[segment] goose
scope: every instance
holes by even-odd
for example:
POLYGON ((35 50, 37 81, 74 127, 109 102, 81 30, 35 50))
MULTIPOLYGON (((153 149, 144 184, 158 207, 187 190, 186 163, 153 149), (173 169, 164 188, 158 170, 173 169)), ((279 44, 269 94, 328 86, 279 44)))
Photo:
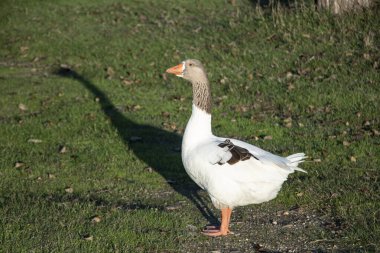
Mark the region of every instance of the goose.
POLYGON ((185 129, 182 142, 181 155, 183 165, 187 173, 194 182, 208 193, 214 206, 221 211, 221 226, 208 226, 201 232, 208 236, 224 236, 230 233, 229 226, 232 210, 236 207, 252 204, 257 204, 269 201, 276 197, 283 183, 289 175, 295 171, 307 172, 298 167, 298 164, 304 161, 306 157, 304 153, 298 153, 285 157, 281 157, 266 151, 248 143, 236 139, 214 136, 211 127, 211 97, 210 86, 205 69, 200 61, 193 59, 188 59, 173 67, 169 68, 166 72, 185 79, 191 82, 193 91, 192 112, 185 129))

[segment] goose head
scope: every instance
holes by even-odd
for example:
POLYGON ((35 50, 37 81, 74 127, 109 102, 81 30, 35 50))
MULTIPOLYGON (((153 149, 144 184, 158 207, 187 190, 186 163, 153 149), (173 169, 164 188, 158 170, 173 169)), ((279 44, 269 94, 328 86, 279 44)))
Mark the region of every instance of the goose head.
POLYGON ((211 96, 210 87, 206 73, 203 66, 200 61, 193 59, 188 59, 177 65, 166 70, 167 73, 173 74, 179 77, 181 77, 191 82, 193 91, 193 104, 202 110, 211 115, 211 96))
POLYGON ((203 82, 207 82, 207 75, 204 68, 202 64, 199 60, 193 59, 188 59, 177 65, 166 70, 167 73, 173 74, 179 77, 181 77, 189 81, 194 84, 200 81, 203 82))

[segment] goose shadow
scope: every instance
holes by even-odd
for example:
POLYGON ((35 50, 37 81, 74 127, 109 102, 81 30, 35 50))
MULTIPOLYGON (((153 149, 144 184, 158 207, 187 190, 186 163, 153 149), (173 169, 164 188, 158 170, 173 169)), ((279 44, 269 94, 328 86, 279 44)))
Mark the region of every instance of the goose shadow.
POLYGON ((181 136, 177 134, 149 125, 139 124, 128 118, 114 105, 104 92, 93 83, 72 69, 67 67, 61 67, 53 74, 66 78, 70 78, 78 82, 93 94, 99 101, 100 106, 103 113, 108 118, 127 148, 133 151, 136 156, 143 161, 155 171, 164 177, 173 190, 190 200, 199 210, 204 217, 209 223, 213 224, 218 223, 218 219, 213 214, 200 195, 201 189, 189 179, 188 175, 184 171, 178 148, 181 146, 181 136))

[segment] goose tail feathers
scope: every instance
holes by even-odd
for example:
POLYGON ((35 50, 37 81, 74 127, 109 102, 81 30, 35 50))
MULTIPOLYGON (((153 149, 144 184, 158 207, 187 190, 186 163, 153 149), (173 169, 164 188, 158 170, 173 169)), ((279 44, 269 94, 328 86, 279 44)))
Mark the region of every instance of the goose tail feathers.
POLYGON ((304 153, 297 153, 286 157, 286 158, 289 162, 288 161, 288 166, 294 169, 295 170, 300 171, 306 173, 307 173, 306 171, 298 167, 297 167, 300 163, 304 162, 307 157, 304 153))

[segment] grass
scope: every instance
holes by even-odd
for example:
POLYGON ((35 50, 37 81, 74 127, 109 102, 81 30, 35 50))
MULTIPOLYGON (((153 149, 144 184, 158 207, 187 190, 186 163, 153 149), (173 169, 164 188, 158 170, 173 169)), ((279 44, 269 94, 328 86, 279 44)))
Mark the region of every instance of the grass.
POLYGON ((2 252, 57 252, 72 251, 95 252, 205 252, 210 250, 251 252, 256 250, 281 251, 375 251, 380 249, 379 203, 380 125, 379 114, 380 76, 379 71, 380 43, 378 7, 349 15, 335 16, 325 12, 318 12, 306 4, 260 9, 253 2, 243 1, 233 5, 226 1, 57 1, 17 1, 1 2, 0 61, 0 177, 0 243, 2 252), (238 137, 268 150, 285 156, 303 150, 311 159, 302 166, 309 174, 293 174, 274 201, 260 205, 237 208, 233 214, 232 228, 236 234, 225 238, 204 238, 199 232, 204 225, 215 220, 219 214, 212 206, 206 194, 198 189, 187 176, 181 164, 179 149, 183 130, 191 110, 191 88, 182 80, 163 75, 164 70, 187 58, 198 58, 205 64, 213 88, 214 108, 213 124, 215 135, 238 137))

